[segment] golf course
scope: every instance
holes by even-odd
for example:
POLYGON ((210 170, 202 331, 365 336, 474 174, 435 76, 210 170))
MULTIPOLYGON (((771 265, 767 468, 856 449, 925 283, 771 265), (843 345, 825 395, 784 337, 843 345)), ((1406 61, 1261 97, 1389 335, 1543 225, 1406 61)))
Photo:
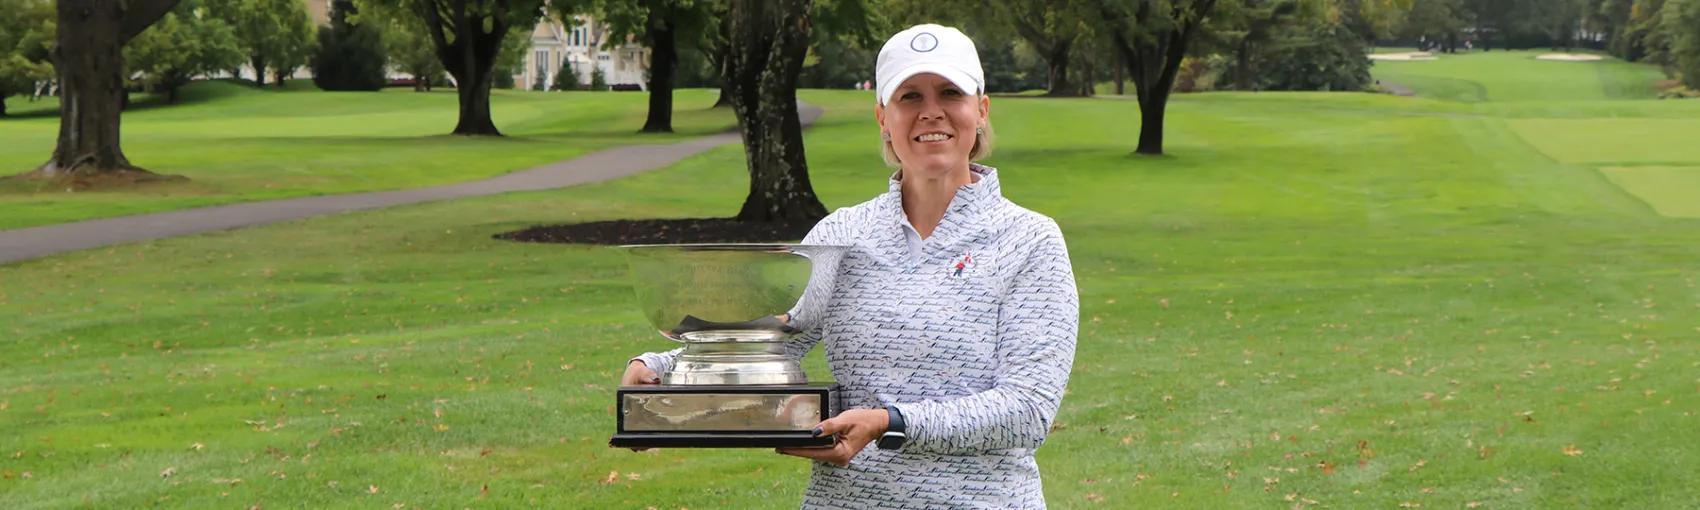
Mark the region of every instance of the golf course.
MULTIPOLYGON (((997 146, 989 159, 1009 200, 1056 219, 1066 237, 1080 294, 1081 321, 1072 377, 1056 423, 1037 455, 1050 508, 1686 508, 1700 499, 1700 371, 1700 100, 1657 100, 1658 68, 1626 62, 1537 60, 1546 51, 1479 51, 1373 64, 1374 78, 1409 89, 1413 96, 1356 92, 1212 92, 1176 95, 1169 104, 1163 156, 1135 156, 1140 109, 1130 96, 991 98, 997 146)), ((750 190, 744 151, 734 143, 640 175, 552 190, 423 203, 64 253, 0 265, 0 508, 796 508, 808 481, 809 461, 764 450, 612 449, 614 394, 629 356, 675 347, 647 324, 635 305, 622 252, 607 246, 505 242, 491 236, 535 226, 619 219, 732 217, 750 190)), ((678 91, 674 135, 642 135, 644 94, 496 91, 491 103, 504 139, 453 138, 455 91, 319 92, 309 84, 261 91, 217 81, 189 85, 177 106, 142 97, 123 117, 124 150, 134 165, 190 180, 100 191, 45 189, 29 182, 0 182, 0 230, 291 197, 414 188, 483 179, 625 145, 678 143, 737 126, 712 89, 678 91)), ((798 98, 825 111, 804 133, 811 182, 829 210, 858 204, 888 190, 870 91, 801 90, 798 98)), ((0 127, 0 174, 22 173, 48 160, 58 131, 57 103, 16 99, 0 127)), ((803 364, 816 380, 832 377, 818 348, 803 364)))

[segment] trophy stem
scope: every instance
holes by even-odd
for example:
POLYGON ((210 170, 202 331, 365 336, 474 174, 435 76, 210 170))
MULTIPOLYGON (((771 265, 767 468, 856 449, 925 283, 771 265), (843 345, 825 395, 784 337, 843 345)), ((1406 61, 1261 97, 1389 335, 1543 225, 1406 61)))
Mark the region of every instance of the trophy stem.
POLYGON ((718 341, 694 342, 687 340, 685 348, 677 357, 671 369, 662 375, 662 385, 778 385, 807 384, 807 377, 798 360, 787 353, 783 342, 755 342, 751 341, 733 342, 718 341))

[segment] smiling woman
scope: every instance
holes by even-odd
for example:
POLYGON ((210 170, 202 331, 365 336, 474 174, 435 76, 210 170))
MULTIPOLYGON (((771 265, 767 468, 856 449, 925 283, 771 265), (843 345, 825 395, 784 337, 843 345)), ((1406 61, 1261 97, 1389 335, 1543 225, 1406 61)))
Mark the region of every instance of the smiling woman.
MULTIPOLYGON (((782 453, 815 460, 803 508, 1044 508, 1045 502, 1035 452, 1046 441, 1070 377, 1079 323, 1079 300, 1067 247, 1056 221, 1010 202, 1002 196, 996 169, 972 162, 990 151, 989 112, 982 69, 972 40, 954 28, 921 24, 894 35, 880 52, 876 70, 879 98, 876 108, 886 162, 899 168, 889 179, 888 191, 858 205, 835 211, 813 227, 802 243, 850 247, 826 306, 797 312, 789 321, 802 334, 787 345, 788 353, 799 358, 824 345, 831 375, 841 386, 846 411, 820 423, 814 433, 836 437, 834 447, 781 449, 782 453)), ((670 369, 680 351, 642 354, 629 363, 621 385, 652 384, 670 369)))

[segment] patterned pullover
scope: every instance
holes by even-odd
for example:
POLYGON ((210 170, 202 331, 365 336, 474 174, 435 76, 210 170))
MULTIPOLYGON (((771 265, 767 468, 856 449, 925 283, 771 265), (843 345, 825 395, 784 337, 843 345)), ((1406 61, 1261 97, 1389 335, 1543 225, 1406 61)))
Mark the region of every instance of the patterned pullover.
MULTIPOLYGON (((1051 219, 1010 202, 1001 195, 995 168, 972 164, 977 182, 959 188, 939 226, 922 241, 902 211, 900 185, 894 174, 888 192, 864 203, 832 212, 807 234, 804 244, 850 245, 833 295, 819 316, 792 318, 805 333, 788 342, 789 353, 800 358, 823 343, 831 374, 841 386, 846 409, 895 407, 904 415, 909 439, 901 451, 878 450, 872 442, 846 468, 816 461, 802 507, 814 509, 1045 508, 1041 480, 1034 453, 1045 439, 1057 413, 1072 366, 1078 330, 1078 296, 1069 255, 1058 225, 1051 219)), ((679 350, 637 356, 659 374, 669 369, 679 350)))

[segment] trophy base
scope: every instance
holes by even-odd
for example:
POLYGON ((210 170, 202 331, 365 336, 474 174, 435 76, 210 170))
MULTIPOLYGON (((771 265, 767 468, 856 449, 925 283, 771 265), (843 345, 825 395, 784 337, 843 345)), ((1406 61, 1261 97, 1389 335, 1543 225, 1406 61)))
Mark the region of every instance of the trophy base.
POLYGON ((820 422, 835 416, 842 410, 838 384, 797 384, 793 385, 683 385, 623 386, 617 392, 617 430, 610 440, 610 446, 624 448, 748 448, 827 447, 835 444, 832 436, 814 437, 811 431, 820 422))

